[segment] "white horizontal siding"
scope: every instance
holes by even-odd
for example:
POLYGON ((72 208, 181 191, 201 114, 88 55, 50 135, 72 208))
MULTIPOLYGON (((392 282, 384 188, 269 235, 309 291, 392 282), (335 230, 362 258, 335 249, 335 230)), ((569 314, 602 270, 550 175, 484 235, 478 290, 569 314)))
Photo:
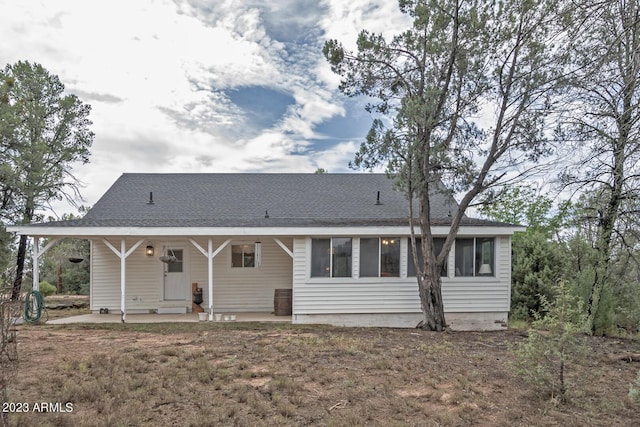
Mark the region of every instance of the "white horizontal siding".
MULTIPOLYGON (((310 258, 310 239, 296 239, 294 286, 294 314, 305 315, 310 314, 349 313, 415 313, 421 310, 419 298, 418 284, 415 278, 368 278, 364 279, 348 278, 310 278, 307 265, 310 258)), ((511 266, 510 253, 510 236, 496 237, 496 277, 446 277, 442 279, 442 289, 445 312, 505 312, 509 311, 511 266)), ((406 242, 401 247, 401 263, 408 262, 406 242)), ((453 248, 449 257, 449 272, 454 271, 453 265, 455 258, 453 248)), ((359 251, 355 250, 357 243, 357 239, 354 243, 354 265, 358 265, 359 251)), ((400 274, 406 274, 406 267, 402 266, 400 274)))
POLYGON ((107 308, 115 310, 120 308, 120 260, 101 240, 92 241, 91 266, 91 302, 90 306, 91 310, 98 310, 101 308, 107 308))
MULTIPOLYGON (((413 313, 421 311, 416 278, 309 278, 310 238, 279 238, 294 254, 294 260, 269 237, 262 237, 262 265, 256 268, 231 268, 231 244, 254 243, 258 238, 236 238, 214 258, 214 290, 213 299, 215 311, 272 311, 275 288, 293 288, 294 314, 367 313, 413 313)), ((510 236, 496 237, 496 277, 467 278, 455 277, 443 278, 443 298, 446 312, 505 312, 509 311, 511 269, 510 236)), ((163 242, 153 240, 156 252, 153 257, 144 256, 144 243, 127 258, 126 289, 126 309, 146 310, 162 306, 162 263, 158 260, 163 242)), ((112 310, 120 310, 120 259, 98 238, 92 242, 91 275, 91 310, 107 307, 112 310)), ((203 308, 208 305, 208 288, 207 259, 186 239, 178 242, 187 249, 189 262, 189 281, 198 283, 204 292, 203 308)), ((407 246, 405 242, 401 246, 401 261, 407 263, 407 246)), ((354 243, 354 265, 358 265, 359 253, 356 239, 354 243)), ((449 258, 449 273, 453 272, 454 254, 452 249, 449 258)), ((214 250, 227 239, 214 238, 214 250)), ((207 238, 200 238, 196 241, 203 247, 207 248, 207 238)), ((129 249, 138 240, 126 239, 126 245, 129 249)), ((112 238, 111 243, 119 250, 119 240, 112 238)), ((402 266, 401 273, 406 274, 406 267, 402 266)))
MULTIPOLYGON (((213 301, 214 311, 222 312, 273 311, 275 289, 292 288, 292 258, 270 237, 263 237, 259 239, 244 237, 240 239, 234 239, 214 258, 213 269, 214 282, 213 301), (260 267, 238 268, 232 267, 231 256, 231 247, 235 244, 254 244, 258 239, 261 243, 262 249, 262 261, 260 267)), ((197 283, 203 290, 203 307, 207 307, 209 299, 208 286, 207 259, 194 246, 191 251, 191 281, 197 283)), ((290 250, 293 244, 291 238, 279 238, 290 250)), ((214 239, 214 248, 218 248, 223 243, 223 239, 214 239)), ((207 248, 207 242, 203 239, 196 239, 203 248, 207 248)))
MULTIPOLYGON (((252 268, 231 268, 231 243, 214 258, 214 311, 273 311, 274 293, 277 288, 292 288, 292 258, 270 238, 262 238, 262 263, 260 267, 252 268)), ((144 243, 126 259, 126 310, 151 310, 163 306, 185 306, 191 309, 191 300, 181 301, 163 301, 163 265, 159 260, 163 245, 184 247, 187 252, 185 259, 188 263, 185 290, 185 298, 190 298, 191 283, 197 283, 203 290, 204 301, 201 307, 208 307, 208 278, 207 259, 187 239, 169 242, 152 241, 156 254, 152 257, 146 256, 144 243)), ((93 245, 91 272, 91 310, 97 310, 104 307, 114 311, 120 311, 120 259, 100 240, 94 240, 93 245)), ((281 238, 282 242, 291 249, 292 239, 281 238)), ((128 250, 137 240, 127 238, 126 245, 128 250)), ((196 240, 203 248, 207 249, 207 239, 196 240)), ((214 250, 223 243, 223 239, 214 239, 214 250)), ((119 250, 121 241, 112 238, 111 243, 119 250)), ((255 242, 255 239, 243 239, 236 241, 242 243, 255 242)))
MULTIPOLYGON (((145 255, 145 245, 141 244, 126 260, 126 287, 125 300, 126 308, 134 310, 157 308, 162 296, 162 265, 157 256, 149 257, 145 255)), ((103 307, 116 311, 120 311, 120 258, 114 253, 100 240, 94 240, 92 244, 91 287, 91 310, 98 310, 103 307)), ((133 239, 126 239, 126 249, 130 248, 138 241, 133 239)), ((110 242, 116 249, 120 249, 120 241, 112 238, 110 242)))
POLYGON ((417 284, 394 284, 390 286, 386 284, 376 283, 357 285, 341 283, 343 284, 308 284, 300 289, 296 289, 296 313, 301 314, 319 312, 330 312, 337 309, 343 310, 337 312, 392 312, 420 310, 417 284))

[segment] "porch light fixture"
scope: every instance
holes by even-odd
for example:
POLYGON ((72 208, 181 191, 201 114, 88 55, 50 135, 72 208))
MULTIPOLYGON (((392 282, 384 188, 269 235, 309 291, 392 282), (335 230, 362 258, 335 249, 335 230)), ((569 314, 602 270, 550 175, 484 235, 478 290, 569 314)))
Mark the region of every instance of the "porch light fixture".
POLYGON ((154 255, 154 248, 151 241, 149 241, 146 247, 146 248, 145 252, 146 256, 150 257, 154 255))

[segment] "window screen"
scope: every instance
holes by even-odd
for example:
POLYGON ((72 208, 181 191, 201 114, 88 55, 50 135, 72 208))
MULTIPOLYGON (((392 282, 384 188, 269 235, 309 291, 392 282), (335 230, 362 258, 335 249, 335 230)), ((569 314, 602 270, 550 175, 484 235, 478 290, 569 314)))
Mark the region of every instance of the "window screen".
POLYGON ((400 237, 384 237, 380 239, 381 246, 380 255, 380 277, 399 277, 400 273, 400 237))
POLYGON ((352 238, 332 238, 332 265, 333 269, 332 273, 332 277, 352 277, 352 238))
POLYGON ((311 268, 311 277, 330 277, 330 255, 331 239, 328 238, 324 239, 313 238, 312 241, 311 268))
POLYGON ((360 277, 378 277, 379 267, 379 238, 360 238, 360 277))

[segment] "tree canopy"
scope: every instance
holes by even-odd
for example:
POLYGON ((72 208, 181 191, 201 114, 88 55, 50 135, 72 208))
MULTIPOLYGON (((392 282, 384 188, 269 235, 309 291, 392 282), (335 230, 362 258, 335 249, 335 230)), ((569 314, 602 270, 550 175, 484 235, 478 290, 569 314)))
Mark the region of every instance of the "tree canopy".
POLYGON ((369 132, 354 160, 354 166, 369 169, 383 165, 408 196, 412 231, 414 217, 419 220, 423 259, 416 259, 415 238, 412 232, 412 244, 424 317, 423 326, 433 330, 443 330, 446 326, 442 304, 440 271, 452 246, 466 209, 480 194, 497 185, 526 174, 549 149, 544 124, 563 59, 552 43, 559 31, 555 1, 503 1, 496 4, 480 1, 400 0, 400 10, 414 19, 412 27, 388 41, 382 36, 363 30, 357 39, 357 52, 350 52, 337 40, 326 41, 323 52, 334 72, 343 77, 339 89, 348 96, 366 95, 373 99, 366 109, 376 115, 369 132), (440 252, 435 253, 431 231, 430 194, 442 179, 451 191, 463 192, 458 211, 452 215, 450 232, 440 252), (494 119, 484 126, 479 119, 481 111, 494 119), (418 202, 416 215, 412 203, 415 196, 418 202))
MULTIPOLYGON (((50 201, 65 198, 72 203, 79 198, 79 183, 72 172, 73 164, 88 162, 94 135, 90 128, 92 123, 89 119, 90 106, 81 102, 76 96, 64 93, 64 86, 57 76, 51 74, 41 65, 22 61, 7 65, 0 73, 0 178, 1 213, 3 221, 26 223, 36 219, 36 211, 47 208, 50 201)), ((22 236, 18 247, 16 276, 13 289, 13 299, 20 293, 27 241, 26 236, 22 236)))
POLYGON ((594 248, 599 256, 595 257, 587 306, 589 329, 595 332, 595 318, 599 309, 601 295, 615 277, 611 268, 617 238, 632 240, 629 235, 636 227, 627 225, 634 222, 638 212, 637 201, 640 196, 640 171, 637 164, 640 159, 640 42, 640 2, 636 0, 577 2, 572 11, 572 22, 567 27, 572 66, 568 86, 563 124, 563 137, 572 154, 562 177, 565 185, 589 194, 591 212, 587 215, 594 219, 595 231, 594 248))

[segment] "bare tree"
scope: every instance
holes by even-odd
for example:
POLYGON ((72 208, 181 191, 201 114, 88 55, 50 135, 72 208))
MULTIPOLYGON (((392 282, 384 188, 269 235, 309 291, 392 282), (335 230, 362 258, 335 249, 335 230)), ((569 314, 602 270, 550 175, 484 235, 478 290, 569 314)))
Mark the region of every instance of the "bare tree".
POLYGON ((594 320, 598 311, 602 291, 612 280, 610 268, 617 227, 624 222, 624 217, 639 214, 636 209, 628 209, 640 195, 640 108, 640 0, 608 0, 595 3, 578 2, 573 13, 575 24, 569 27, 574 75, 570 81, 571 93, 567 108, 567 119, 564 130, 566 139, 574 142, 573 149, 577 161, 568 167, 563 176, 564 183, 590 193, 595 201, 593 216, 596 225, 595 246, 599 255, 596 261, 595 271, 588 302, 587 328, 595 333, 594 320))

